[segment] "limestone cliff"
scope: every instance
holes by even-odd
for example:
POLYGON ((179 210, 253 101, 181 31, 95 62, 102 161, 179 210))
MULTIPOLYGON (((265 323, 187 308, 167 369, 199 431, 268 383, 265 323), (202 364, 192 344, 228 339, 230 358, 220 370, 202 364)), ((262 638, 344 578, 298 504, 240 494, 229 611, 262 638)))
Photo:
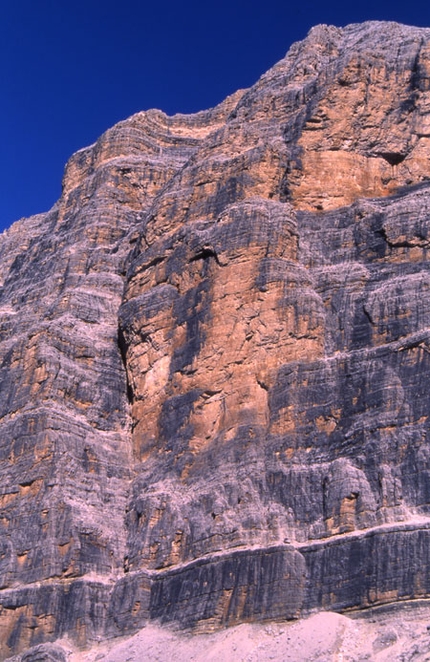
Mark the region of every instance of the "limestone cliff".
POLYGON ((0 237, 0 659, 66 635, 79 646, 140 629, 150 618, 203 630, 241 622, 297 617, 316 609, 346 610, 430 596, 430 447, 429 442, 430 294, 430 30, 371 22, 342 28, 318 26, 250 89, 238 92, 212 111, 169 117, 159 111, 141 112, 106 132, 96 144, 73 155, 66 168, 61 199, 50 212, 18 222, 0 237))

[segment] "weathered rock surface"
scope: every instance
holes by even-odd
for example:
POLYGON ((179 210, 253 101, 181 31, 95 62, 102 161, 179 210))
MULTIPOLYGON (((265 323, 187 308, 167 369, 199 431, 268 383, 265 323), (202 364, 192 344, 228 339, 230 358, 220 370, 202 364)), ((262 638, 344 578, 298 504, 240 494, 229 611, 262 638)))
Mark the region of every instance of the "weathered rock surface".
MULTIPOLYGON (((188 634, 149 623, 135 635, 121 641, 113 640, 98 643, 96 647, 84 652, 76 650, 69 643, 65 643, 69 662, 140 662, 144 659, 150 662, 159 662, 166 659, 175 662, 183 662, 191 659, 196 662, 216 662, 233 660, 237 662, 315 662, 341 660, 360 662, 425 662, 428 658, 430 639, 429 623, 430 609, 426 601, 415 601, 401 607, 395 604, 372 609, 368 613, 363 611, 344 615, 327 611, 316 613, 308 617, 294 621, 274 623, 245 623, 211 633, 188 634)), ((28 657, 16 657, 9 662, 28 662, 28 657)), ((34 651, 40 655, 41 646, 34 651)), ((42 658, 30 658, 33 662, 42 658)))
POLYGON ((18 222, 0 237, 0 620, 1 658, 67 636, 81 647, 102 638, 135 632, 151 618, 201 630, 248 621, 293 618, 317 609, 346 610, 430 596, 430 469, 428 380, 430 365, 430 276, 427 255, 430 244, 430 30, 373 22, 342 28, 318 26, 250 89, 236 93, 215 109, 193 115, 168 117, 158 110, 139 113, 108 131, 96 144, 75 154, 66 167, 62 198, 49 213, 18 222))

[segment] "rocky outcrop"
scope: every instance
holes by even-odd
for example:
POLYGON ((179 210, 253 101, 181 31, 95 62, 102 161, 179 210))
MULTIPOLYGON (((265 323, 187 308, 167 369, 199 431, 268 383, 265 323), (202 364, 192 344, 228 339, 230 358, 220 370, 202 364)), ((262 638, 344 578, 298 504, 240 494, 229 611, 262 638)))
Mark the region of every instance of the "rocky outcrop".
POLYGON ((427 381, 429 372, 430 276, 428 267, 430 187, 427 152, 430 135, 430 31, 386 23, 366 23, 341 29, 319 25, 249 90, 239 92, 211 111, 171 118, 156 110, 140 113, 112 128, 94 145, 75 154, 66 167, 62 197, 50 212, 17 223, 0 237, 0 491, 0 635, 5 657, 66 635, 82 647, 102 638, 134 632, 152 618, 200 630, 247 621, 294 618, 315 609, 357 609, 388 602, 429 596, 430 465, 427 381))

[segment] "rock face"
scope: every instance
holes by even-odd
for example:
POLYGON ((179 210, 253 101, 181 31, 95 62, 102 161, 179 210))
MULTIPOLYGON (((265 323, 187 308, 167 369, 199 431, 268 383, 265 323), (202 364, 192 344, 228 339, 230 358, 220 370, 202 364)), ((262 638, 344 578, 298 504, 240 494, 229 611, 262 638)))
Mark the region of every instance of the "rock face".
MULTIPOLYGON (((189 116, 144 111, 110 129, 96 144, 75 154, 66 167, 62 197, 52 211, 17 223, 0 237, 0 660, 66 635, 80 647, 96 640, 135 632, 151 618, 201 630, 248 621, 293 618, 317 609, 346 610, 430 596, 430 448, 429 444, 430 300, 430 30, 374 22, 342 28, 318 26, 250 89, 238 92, 215 109, 189 116)), ((46 659, 62 659, 59 647, 46 644, 46 659)))

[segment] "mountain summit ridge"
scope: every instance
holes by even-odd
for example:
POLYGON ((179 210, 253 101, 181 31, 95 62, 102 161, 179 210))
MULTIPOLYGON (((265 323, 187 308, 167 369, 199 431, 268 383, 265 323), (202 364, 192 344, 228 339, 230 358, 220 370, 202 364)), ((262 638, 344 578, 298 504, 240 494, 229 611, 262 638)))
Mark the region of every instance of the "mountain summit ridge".
POLYGON ((245 622, 298 618, 315 610, 354 610, 430 596, 430 451, 427 443, 430 303, 429 245, 430 30, 371 21, 342 28, 317 26, 250 89, 237 92, 213 109, 186 116, 147 110, 113 126, 94 144, 73 154, 66 167, 61 198, 49 212, 20 221, 0 236, 0 622, 1 660, 66 636, 78 647, 136 632, 152 619, 201 632, 245 622))

